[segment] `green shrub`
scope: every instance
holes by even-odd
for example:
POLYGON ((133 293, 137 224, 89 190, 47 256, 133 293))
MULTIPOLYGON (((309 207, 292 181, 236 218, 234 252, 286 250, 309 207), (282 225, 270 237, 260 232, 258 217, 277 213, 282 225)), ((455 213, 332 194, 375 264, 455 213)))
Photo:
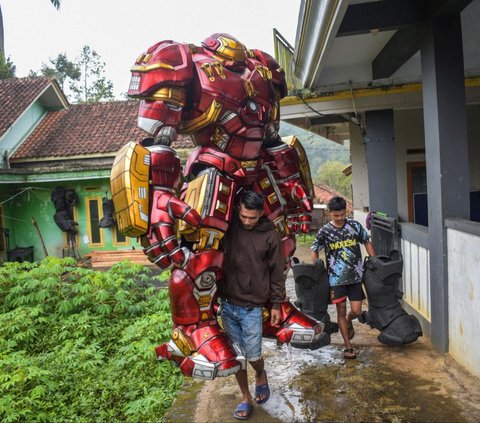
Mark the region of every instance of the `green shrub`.
POLYGON ((126 262, 116 264, 109 271, 103 272, 77 267, 73 259, 48 258, 38 263, 6 263, 0 270, 0 422, 33 421, 71 421, 78 422, 125 421, 138 422, 161 421, 166 410, 170 407, 182 380, 181 373, 168 362, 157 363, 153 348, 168 339, 172 327, 167 290, 155 287, 146 268, 126 262))

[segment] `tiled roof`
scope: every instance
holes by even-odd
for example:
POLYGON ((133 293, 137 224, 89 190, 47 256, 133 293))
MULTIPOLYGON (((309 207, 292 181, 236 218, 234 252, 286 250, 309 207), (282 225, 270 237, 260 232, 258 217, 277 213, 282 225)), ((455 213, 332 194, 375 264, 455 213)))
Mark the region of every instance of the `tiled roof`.
POLYGON ((336 196, 340 196, 344 198, 347 204, 347 212, 353 212, 353 202, 329 186, 322 184, 318 185, 314 185, 315 200, 314 202, 326 205, 332 197, 336 196))
MULTIPOLYGON (((128 141, 138 141, 146 137, 146 133, 137 127, 138 101, 130 100, 91 104, 82 104, 72 105, 66 110, 49 112, 42 122, 22 144, 10 160, 52 157, 66 157, 70 156, 112 153, 116 152, 128 141)), ((179 137, 172 147, 179 148, 193 147, 193 143, 189 137, 179 137)))
POLYGON ((53 81, 49 78, 42 78, 12 78, 0 80, 0 136, 2 136, 5 132, 20 116, 27 108, 53 81))

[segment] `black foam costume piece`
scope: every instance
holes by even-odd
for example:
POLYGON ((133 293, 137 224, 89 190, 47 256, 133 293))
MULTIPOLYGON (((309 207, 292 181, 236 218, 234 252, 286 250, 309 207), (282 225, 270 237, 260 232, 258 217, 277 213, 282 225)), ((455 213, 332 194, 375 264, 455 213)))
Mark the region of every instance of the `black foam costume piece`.
POLYGON ((418 320, 415 316, 407 314, 401 305, 400 301, 403 297, 403 293, 400 289, 400 279, 402 275, 403 261, 400 251, 392 250, 389 256, 382 255, 374 257, 367 257, 364 263, 364 280, 368 301, 368 312, 363 312, 358 321, 367 324, 381 332, 378 337, 379 341, 384 344, 399 345, 408 344, 417 340, 423 334, 421 326, 418 320))
POLYGON ((325 325, 325 332, 330 335, 331 333, 338 332, 338 325, 330 320, 328 312, 328 305, 330 302, 330 292, 327 271, 323 261, 319 259, 313 264, 296 262, 292 267, 295 283, 295 290, 297 299, 294 303, 296 307, 309 316, 321 322, 325 325))
POLYGON ((103 216, 100 220, 98 224, 99 228, 110 228, 115 226, 114 211, 114 205, 113 200, 103 197, 102 200, 102 204, 103 216))

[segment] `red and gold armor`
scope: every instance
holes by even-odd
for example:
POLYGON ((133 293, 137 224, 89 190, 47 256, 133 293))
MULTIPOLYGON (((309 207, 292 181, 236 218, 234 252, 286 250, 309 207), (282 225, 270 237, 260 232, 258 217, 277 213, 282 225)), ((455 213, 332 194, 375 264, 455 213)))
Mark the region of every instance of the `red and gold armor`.
MULTIPOLYGON (((308 162, 299 142, 295 138, 283 143, 279 136, 279 100, 286 95, 285 73, 270 55, 257 50, 247 50, 244 45, 228 34, 213 34, 198 46, 162 40, 138 57, 132 69, 132 76, 128 95, 140 99, 138 125, 150 135, 138 145, 139 155, 149 152, 143 162, 149 163, 149 225, 131 229, 139 219, 135 214, 121 230, 134 236, 141 235, 141 241, 148 258, 163 269, 173 267, 169 287, 174 330, 170 341, 156 348, 159 359, 168 359, 177 364, 185 375, 209 379, 234 373, 245 366, 245 359, 240 348, 230 342, 217 323, 217 284, 222 283, 223 254, 221 240, 227 230, 240 194, 243 190, 252 189, 265 195, 265 213, 274 223, 283 238, 283 249, 287 271, 295 248, 295 234, 300 230, 307 232, 310 220, 312 187, 308 162), (183 173, 183 185, 179 186, 181 175, 179 158, 170 146, 179 134, 190 134, 196 145, 189 157, 183 173)), ((323 345, 323 326, 299 312, 289 301, 282 304, 282 325, 273 328, 266 319, 264 326, 264 334, 295 346, 317 348, 323 345)), ((143 178, 127 178, 128 166, 142 162, 126 146, 117 156, 112 173, 112 189, 124 193, 117 196, 113 193, 116 210, 137 211, 125 204, 129 198, 136 199, 143 186, 134 182, 143 178), (127 180, 124 187, 114 187, 122 174, 127 180), (125 160, 125 152, 131 154, 125 160)), ((266 304, 265 315, 270 315, 266 304)))

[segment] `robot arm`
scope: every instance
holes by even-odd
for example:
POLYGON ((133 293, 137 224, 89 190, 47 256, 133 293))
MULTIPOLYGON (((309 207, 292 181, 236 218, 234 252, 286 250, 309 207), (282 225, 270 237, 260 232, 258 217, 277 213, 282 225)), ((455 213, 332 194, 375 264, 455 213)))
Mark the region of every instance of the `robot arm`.
POLYGON ((174 263, 180 267, 184 267, 187 263, 190 254, 188 249, 179 247, 175 227, 176 221, 180 219, 195 227, 200 224, 201 218, 197 211, 176 196, 175 190, 179 183, 181 169, 179 159, 174 150, 166 146, 160 145, 150 147, 150 170, 152 190, 150 213, 150 223, 148 233, 142 237, 142 245, 151 262, 165 269, 174 263))
POLYGON ((287 224, 291 233, 296 233, 300 230, 305 233, 308 233, 311 219, 313 188, 308 162, 303 148, 297 138, 290 137, 284 142, 280 140, 276 142, 267 144, 263 150, 263 155, 266 167, 268 167, 273 176, 283 198, 283 204, 287 214, 287 224))

